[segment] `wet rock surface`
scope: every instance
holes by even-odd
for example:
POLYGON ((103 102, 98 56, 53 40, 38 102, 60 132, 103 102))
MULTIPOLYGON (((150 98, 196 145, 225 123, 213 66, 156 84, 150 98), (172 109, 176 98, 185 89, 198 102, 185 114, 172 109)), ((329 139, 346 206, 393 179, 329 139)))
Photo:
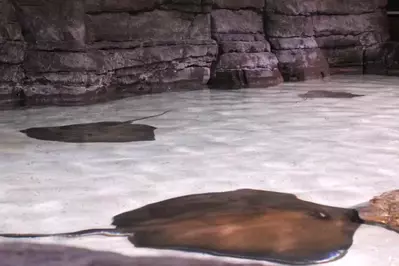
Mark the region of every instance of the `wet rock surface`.
POLYGON ((244 1, 228 0, 186 0, 114 1, 84 0, 62 1, 0 0, 0 107, 42 104, 83 104, 140 94, 199 89, 207 87, 229 89, 248 87, 266 87, 278 84, 284 80, 295 81, 326 77, 332 73, 379 73, 381 68, 372 66, 385 63, 384 69, 396 69, 377 57, 391 48, 384 44, 389 37, 388 19, 385 12, 386 0, 349 1, 338 1, 258 0, 244 1))

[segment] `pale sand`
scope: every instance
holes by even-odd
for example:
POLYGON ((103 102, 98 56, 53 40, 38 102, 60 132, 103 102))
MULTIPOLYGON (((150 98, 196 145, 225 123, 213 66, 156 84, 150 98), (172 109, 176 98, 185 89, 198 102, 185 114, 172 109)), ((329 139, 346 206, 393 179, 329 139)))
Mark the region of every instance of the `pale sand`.
MULTIPOLYGON (((313 81, 302 83, 290 83, 266 89, 251 89, 236 91, 196 91, 150 95, 86 107, 58 107, 2 112, 0 116, 0 232, 35 232, 39 233, 62 232, 98 227, 108 227, 113 215, 164 199, 187 194, 243 188, 253 188, 294 193, 301 198, 324 204, 347 207, 363 202, 385 191, 399 188, 399 78, 375 76, 351 76, 347 77, 334 77, 329 81, 313 81), (139 122, 157 127, 155 142, 77 144, 41 141, 28 138, 17 130, 38 126, 49 126, 98 121, 126 120, 159 113, 169 109, 174 110, 162 116, 139 122), (351 99, 301 99, 297 95, 312 89, 342 90, 367 96, 351 99)), ((355 233, 354 244, 345 258, 327 265, 349 265, 376 266, 399 265, 399 235, 378 227, 363 226, 355 233)), ((124 238, 110 238, 97 236, 67 240, 54 239, 32 240, 36 242, 64 244, 131 255, 171 255, 193 257, 203 255, 135 248, 124 238)))

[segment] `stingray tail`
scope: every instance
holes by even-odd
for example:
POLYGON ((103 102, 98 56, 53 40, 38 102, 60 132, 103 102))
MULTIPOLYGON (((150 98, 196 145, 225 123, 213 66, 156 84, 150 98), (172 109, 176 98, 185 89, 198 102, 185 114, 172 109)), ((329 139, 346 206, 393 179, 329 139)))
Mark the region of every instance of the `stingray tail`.
POLYGON ((91 229, 65 233, 43 234, 30 234, 8 233, 3 233, 5 234, 0 233, 0 237, 7 238, 39 238, 54 237, 71 238, 87 236, 100 235, 104 236, 113 237, 131 236, 134 234, 131 232, 124 232, 118 229, 114 229, 108 228, 103 229, 99 228, 100 229, 91 229))
POLYGON ((168 110, 166 111, 165 111, 159 114, 148 116, 136 119, 132 119, 132 120, 125 121, 125 123, 131 123, 136 121, 143 120, 147 119, 161 116, 173 110, 168 110))

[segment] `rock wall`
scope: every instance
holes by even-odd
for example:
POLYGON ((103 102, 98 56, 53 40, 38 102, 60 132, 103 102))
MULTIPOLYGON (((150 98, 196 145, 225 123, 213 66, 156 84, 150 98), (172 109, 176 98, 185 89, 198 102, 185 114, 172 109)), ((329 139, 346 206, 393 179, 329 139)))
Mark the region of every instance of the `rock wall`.
POLYGON ((209 85, 213 88, 265 87, 278 84, 284 80, 303 80, 327 76, 332 72, 352 71, 363 72, 366 58, 370 67, 387 48, 383 45, 389 37, 387 19, 385 9, 387 0, 153 0, 0 0, 0 106, 42 104, 81 104, 138 94, 202 88, 209 85))
POLYGON ((277 84, 282 82, 282 78, 278 68, 278 61, 275 55, 271 51, 270 44, 265 38, 262 12, 265 4, 263 0, 241 1, 237 1, 215 0, 211 14, 212 22, 212 38, 217 41, 219 50, 212 77, 210 83, 213 87, 220 88, 261 87, 265 87, 277 84))
POLYGON ((364 54, 371 54, 380 50, 382 45, 389 37, 387 19, 385 8, 387 0, 314 0, 310 1, 292 0, 266 0, 265 21, 266 33, 279 60, 282 65, 281 70, 286 79, 295 80, 306 78, 314 78, 327 75, 330 69, 333 73, 353 71, 363 73, 363 62, 364 54))

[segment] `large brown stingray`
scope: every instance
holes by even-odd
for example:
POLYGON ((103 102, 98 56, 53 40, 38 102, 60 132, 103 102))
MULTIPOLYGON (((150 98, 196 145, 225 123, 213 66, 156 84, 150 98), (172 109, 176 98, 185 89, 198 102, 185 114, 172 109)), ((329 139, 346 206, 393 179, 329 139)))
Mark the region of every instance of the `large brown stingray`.
POLYGON ((355 94, 351 93, 342 91, 336 91, 318 90, 311 90, 303 94, 299 94, 299 97, 306 99, 319 98, 351 98, 364 96, 365 95, 355 94))
POLYGON ((122 142, 145 141, 150 141, 155 140, 155 136, 154 131, 157 127, 141 124, 131 124, 132 122, 159 116, 169 112, 167 111, 160 114, 145 117, 137 119, 119 122, 115 121, 110 121, 78 124, 74 124, 62 126, 48 127, 35 127, 19 131, 26 134, 29 137, 41 140, 78 143, 87 142, 122 142))
POLYGON ((41 235, 35 234, 4 234, 0 235, 6 237, 80 236, 94 234, 127 236, 130 241, 137 247, 144 247, 204 252, 219 255, 263 260, 298 265, 328 262, 340 258, 345 255, 352 242, 352 238, 361 221, 356 210, 327 206, 301 200, 294 195, 290 194, 259 190, 243 189, 233 191, 190 195, 171 199, 147 205, 135 210, 120 214, 114 217, 113 222, 117 229, 92 229, 70 233, 41 235))

